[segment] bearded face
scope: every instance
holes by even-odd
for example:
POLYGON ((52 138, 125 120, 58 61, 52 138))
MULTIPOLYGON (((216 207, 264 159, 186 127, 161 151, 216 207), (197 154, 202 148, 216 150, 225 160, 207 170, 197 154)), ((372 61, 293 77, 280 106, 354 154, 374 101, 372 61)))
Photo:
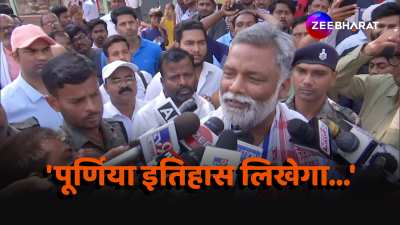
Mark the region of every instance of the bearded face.
POLYGON ((278 99, 279 88, 277 88, 272 96, 267 100, 263 102, 256 101, 253 99, 251 97, 239 94, 235 94, 231 92, 227 92, 219 96, 224 116, 224 122, 235 126, 239 126, 243 131, 247 131, 253 128, 262 122, 266 118, 275 110, 278 99), (242 104, 249 105, 245 108, 238 108, 230 107, 228 103, 229 101, 233 101, 238 102, 242 104))

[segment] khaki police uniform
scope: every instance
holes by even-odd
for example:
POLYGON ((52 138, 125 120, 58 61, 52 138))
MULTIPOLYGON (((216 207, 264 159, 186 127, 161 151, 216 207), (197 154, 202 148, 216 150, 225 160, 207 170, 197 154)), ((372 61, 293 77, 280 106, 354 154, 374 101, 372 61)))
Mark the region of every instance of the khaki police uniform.
POLYGON ((108 119, 103 119, 100 128, 102 133, 103 139, 102 143, 100 143, 87 137, 81 133, 79 129, 71 126, 64 121, 64 123, 61 128, 60 135, 63 142, 67 144, 76 152, 82 149, 93 149, 97 151, 101 154, 105 153, 112 148, 114 148, 123 145, 127 145, 127 138, 126 133, 123 126, 121 122, 117 121, 113 121, 108 119))

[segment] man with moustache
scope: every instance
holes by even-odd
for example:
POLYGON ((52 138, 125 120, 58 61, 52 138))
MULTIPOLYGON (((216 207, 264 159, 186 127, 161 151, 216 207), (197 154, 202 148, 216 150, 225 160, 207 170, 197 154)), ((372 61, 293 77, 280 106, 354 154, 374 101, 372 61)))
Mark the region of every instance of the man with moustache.
POLYGON ((194 101, 197 107, 194 112, 196 114, 201 118, 205 116, 215 109, 207 100, 195 93, 197 81, 194 71, 194 63, 193 56, 181 49, 177 48, 174 48, 167 51, 162 55, 160 63, 161 77, 161 81, 163 89, 159 95, 143 107, 137 114, 133 124, 134 132, 134 138, 136 139, 143 134, 152 128, 158 127, 165 123, 165 120, 160 119, 158 109, 166 100, 166 98, 171 98, 172 102, 179 108, 185 102, 191 99, 194 101))
POLYGON ((137 66, 131 63, 118 60, 109 64, 103 68, 103 77, 105 90, 106 90, 110 97, 110 101, 104 104, 104 109, 103 118, 108 118, 123 122, 129 141, 133 141, 133 122, 139 109, 145 105, 145 102, 135 97, 137 92, 135 72, 138 71, 137 66))
POLYGON ((13 56, 19 64, 21 69, 20 75, 10 84, 1 90, 1 102, 7 115, 8 121, 11 123, 20 122, 32 117, 37 119, 41 127, 51 128, 57 130, 62 125, 62 116, 51 108, 47 102, 45 97, 48 92, 41 78, 42 76, 41 72, 47 61, 53 57, 51 46, 55 44, 54 40, 47 36, 39 26, 28 24, 15 28, 11 37, 11 43, 13 56))
MULTIPOLYGON (((103 48, 103 52, 107 59, 107 63, 111 63, 118 60, 129 62, 131 61, 132 55, 129 49, 129 44, 127 40, 123 37, 119 35, 113 35, 108 37, 105 42, 103 48)), ((143 70, 141 71, 137 70, 135 73, 136 85, 137 85, 136 94, 136 98, 144 99, 147 87, 152 78, 151 74, 150 74, 143 70)), ((110 98, 104 87, 104 83, 100 88, 103 100, 103 103, 107 103, 110 99, 110 98)))
POLYGON ((281 164, 291 157, 301 165, 327 164, 327 159, 321 154, 301 149, 294 146, 290 139, 290 135, 287 129, 288 121, 295 118, 307 121, 302 115, 290 109, 284 104, 278 101, 278 96, 287 90, 290 85, 290 69, 294 54, 294 46, 291 37, 277 28, 266 23, 257 23, 251 27, 239 32, 232 43, 228 57, 224 66, 223 76, 220 89, 220 97, 221 107, 209 115, 218 117, 224 121, 225 129, 241 130, 250 134, 253 138, 253 144, 263 148, 262 157, 276 164, 281 164))
POLYGON ((108 159, 128 149, 126 135, 123 128, 120 123, 102 119, 103 111, 103 106, 95 69, 93 62, 85 56, 74 53, 65 53, 49 61, 43 70, 43 82, 49 93, 47 100, 52 107, 63 115, 64 121, 60 134, 63 141, 71 147, 74 153, 77 153, 77 157, 99 157, 103 155, 108 159))

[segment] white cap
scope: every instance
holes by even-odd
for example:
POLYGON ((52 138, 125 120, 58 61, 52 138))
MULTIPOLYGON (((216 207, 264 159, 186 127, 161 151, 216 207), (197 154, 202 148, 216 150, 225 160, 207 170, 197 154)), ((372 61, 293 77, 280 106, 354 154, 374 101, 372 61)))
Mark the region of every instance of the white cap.
POLYGON ((115 61, 106 65, 102 70, 102 76, 104 83, 105 81, 105 80, 111 76, 115 71, 116 70, 121 67, 125 67, 130 69, 134 72, 136 72, 138 71, 138 67, 134 64, 132 63, 119 60, 118 60, 116 61, 115 61))

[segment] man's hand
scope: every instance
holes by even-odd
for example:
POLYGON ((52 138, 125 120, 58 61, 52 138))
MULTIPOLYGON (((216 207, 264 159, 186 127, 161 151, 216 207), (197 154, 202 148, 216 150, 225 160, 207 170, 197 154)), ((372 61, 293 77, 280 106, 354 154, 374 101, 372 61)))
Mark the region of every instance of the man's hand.
POLYGON ((378 56, 385 50, 383 49, 387 49, 391 48, 398 51, 400 46, 400 30, 398 29, 391 29, 393 30, 388 30, 386 31, 376 39, 375 40, 368 43, 364 48, 362 52, 367 55, 370 56, 378 56))
POLYGON ((340 7, 340 4, 344 1, 342 0, 335 0, 331 6, 328 11, 328 15, 332 18, 333 21, 337 22, 341 22, 353 15, 357 12, 357 5, 355 4, 342 7, 340 7))
POLYGON ((235 2, 234 0, 225 0, 225 1, 222 6, 221 11, 224 17, 228 17, 236 15, 240 10, 238 9, 232 9, 233 6, 235 2))
POLYGON ((269 14, 264 12, 265 13, 263 13, 258 10, 250 10, 259 18, 260 18, 266 22, 269 22, 267 23, 272 24, 277 26, 281 24, 276 18, 269 14))

